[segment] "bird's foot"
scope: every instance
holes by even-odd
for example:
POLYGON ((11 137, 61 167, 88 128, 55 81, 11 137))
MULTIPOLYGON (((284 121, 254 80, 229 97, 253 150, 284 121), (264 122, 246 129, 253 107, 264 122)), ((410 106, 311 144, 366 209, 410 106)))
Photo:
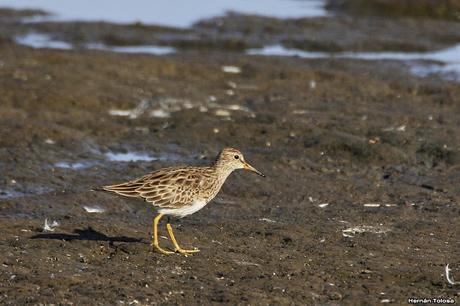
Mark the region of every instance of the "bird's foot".
POLYGON ((152 246, 154 251, 158 251, 160 253, 167 255, 173 254, 174 253, 173 251, 169 251, 162 248, 157 244, 153 243, 150 245, 152 246))
POLYGON ((196 249, 191 250, 179 248, 175 248, 175 252, 178 253, 182 254, 186 256, 191 255, 194 253, 200 252, 200 250, 195 248, 196 249))

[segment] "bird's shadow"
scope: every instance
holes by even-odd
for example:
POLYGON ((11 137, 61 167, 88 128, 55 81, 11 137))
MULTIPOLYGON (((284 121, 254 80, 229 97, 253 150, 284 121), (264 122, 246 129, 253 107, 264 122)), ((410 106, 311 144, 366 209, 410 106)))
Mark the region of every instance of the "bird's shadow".
POLYGON ((111 243, 115 242, 140 243, 142 242, 142 239, 123 236, 117 236, 111 237, 97 231, 96 231, 90 227, 86 229, 75 229, 74 234, 58 233, 43 233, 32 236, 31 239, 51 239, 69 241, 77 240, 84 241, 106 241, 111 243))

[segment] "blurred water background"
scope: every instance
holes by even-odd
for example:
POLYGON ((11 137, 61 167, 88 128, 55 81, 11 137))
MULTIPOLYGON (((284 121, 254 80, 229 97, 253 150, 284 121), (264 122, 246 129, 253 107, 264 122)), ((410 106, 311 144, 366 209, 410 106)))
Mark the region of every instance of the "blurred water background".
POLYGON ((147 0, 100 0, 96 1, 88 0, 69 1, 51 0, 0 0, 0 6, 18 9, 38 8, 55 14, 46 20, 65 21, 102 21, 127 24, 136 22, 177 27, 188 27, 199 20, 223 14, 228 11, 234 11, 246 14, 253 14, 283 18, 289 18, 323 16, 327 14, 322 0, 309 0, 305 1, 291 0, 221 0, 217 1, 211 0, 157 0, 153 1, 147 0))
MULTIPOLYGON (((250 14, 280 18, 298 18, 335 17, 332 13, 325 8, 326 2, 322 0, 249 0, 214 1, 208 0, 200 1, 160 0, 156 1, 140 0, 123 0, 119 1, 101 0, 96 1, 84 0, 78 1, 40 0, 2 0, 0 6, 15 9, 39 9, 51 13, 51 15, 27 17, 22 22, 68 22, 72 21, 95 22, 108 22, 118 24, 138 24, 167 26, 177 28, 188 28, 194 25, 198 21, 224 15, 229 12, 236 12, 240 14, 250 14)), ((460 43, 445 49, 426 52, 401 51, 341 52, 298 49, 276 44, 266 45, 260 48, 250 48, 244 51, 251 55, 280 56, 295 56, 305 58, 346 58, 366 60, 391 60, 402 61, 410 64, 410 71, 415 75, 424 77, 433 74, 441 74, 447 79, 456 81, 460 80, 460 43)), ((146 44, 138 45, 108 46, 102 43, 97 42, 79 45, 84 48, 126 53, 143 53, 161 55, 174 53, 178 51, 174 46, 146 44)), ((20 44, 38 48, 72 49, 73 45, 67 41, 63 41, 44 33, 31 32, 17 37, 16 42, 20 44)))

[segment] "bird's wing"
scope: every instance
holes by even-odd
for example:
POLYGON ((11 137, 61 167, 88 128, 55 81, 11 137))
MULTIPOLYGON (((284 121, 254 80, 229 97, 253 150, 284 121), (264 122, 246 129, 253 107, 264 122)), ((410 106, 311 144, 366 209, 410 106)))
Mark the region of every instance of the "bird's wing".
POLYGON ((192 198, 195 196, 200 185, 200 175, 197 174, 197 168, 193 167, 185 167, 183 168, 167 168, 156 171, 134 180, 125 183, 103 187, 104 190, 114 192, 121 195, 131 197, 140 197, 151 203, 155 206, 167 208, 177 208, 190 203, 192 198))
POLYGON ((191 203, 198 192, 200 185, 201 177, 197 173, 197 168, 193 167, 169 169, 160 173, 155 173, 155 175, 147 178, 142 186, 136 189, 140 196, 155 206, 158 206, 164 208, 176 208, 191 203))

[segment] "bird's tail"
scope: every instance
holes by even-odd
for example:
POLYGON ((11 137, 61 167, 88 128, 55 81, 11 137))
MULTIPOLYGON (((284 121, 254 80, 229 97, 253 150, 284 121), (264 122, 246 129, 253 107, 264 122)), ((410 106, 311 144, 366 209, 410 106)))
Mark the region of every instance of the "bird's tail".
POLYGON ((129 197, 138 197, 141 195, 135 190, 139 187, 142 186, 142 183, 134 182, 128 182, 126 183, 112 185, 96 187, 91 189, 93 191, 101 191, 110 192, 129 197))

